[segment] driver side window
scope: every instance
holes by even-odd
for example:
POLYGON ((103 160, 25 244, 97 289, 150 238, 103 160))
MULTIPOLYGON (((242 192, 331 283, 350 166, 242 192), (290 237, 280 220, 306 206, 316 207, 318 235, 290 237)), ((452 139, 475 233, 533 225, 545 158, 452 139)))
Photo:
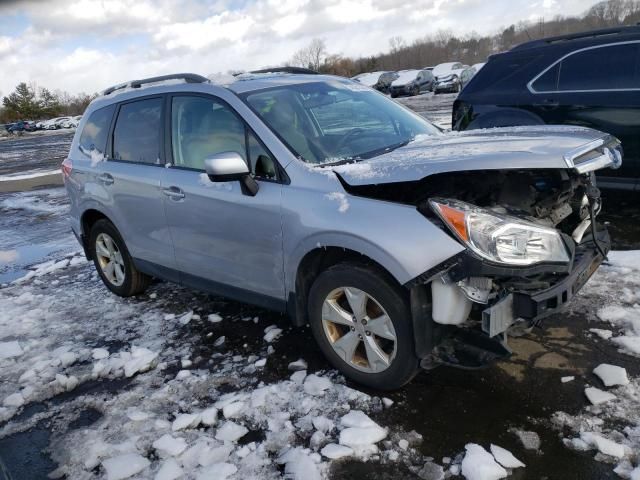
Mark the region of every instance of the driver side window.
POLYGON ((204 170, 204 159, 219 153, 231 151, 238 153, 248 164, 250 170, 256 177, 271 180, 277 179, 275 162, 272 156, 238 116, 225 104, 210 98, 194 96, 175 96, 172 100, 172 139, 173 161, 175 166, 200 170, 204 170))
POLYGON ((173 161, 175 166, 200 170, 204 170, 204 160, 208 157, 219 153, 232 151, 238 153, 246 162, 246 143, 245 126, 242 120, 224 104, 210 98, 191 96, 177 96, 172 98, 172 139, 173 161))

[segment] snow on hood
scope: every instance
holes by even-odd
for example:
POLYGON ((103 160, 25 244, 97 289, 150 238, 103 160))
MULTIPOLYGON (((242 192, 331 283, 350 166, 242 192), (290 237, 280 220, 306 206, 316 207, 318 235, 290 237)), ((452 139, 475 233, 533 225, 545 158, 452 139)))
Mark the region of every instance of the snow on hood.
POLYGON ((446 172, 495 169, 545 169, 568 168, 563 156, 573 150, 607 135, 589 128, 560 126, 526 126, 488 129, 420 136, 407 145, 385 154, 358 162, 330 167, 351 185, 379 184, 419 180, 430 175, 446 172))
POLYGON ((393 86, 401 86, 411 82, 416 79, 418 74, 419 70, 407 70, 409 71, 399 72, 398 71, 399 77, 390 84, 393 86))

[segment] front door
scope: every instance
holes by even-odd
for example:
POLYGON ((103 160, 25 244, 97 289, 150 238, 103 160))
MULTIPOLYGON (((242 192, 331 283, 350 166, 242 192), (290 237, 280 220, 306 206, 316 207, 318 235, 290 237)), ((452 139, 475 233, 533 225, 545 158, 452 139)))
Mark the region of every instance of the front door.
POLYGON ((177 266, 183 283, 244 301, 273 308, 281 308, 284 304, 284 289, 281 218, 281 187, 273 158, 231 107, 221 100, 211 96, 189 95, 176 95, 171 98, 171 167, 164 170, 162 185, 167 220, 173 241, 177 266), (204 170, 204 161, 208 156, 228 151, 238 152, 248 163, 260 186, 257 195, 251 196, 242 192, 240 182, 211 182, 204 170))

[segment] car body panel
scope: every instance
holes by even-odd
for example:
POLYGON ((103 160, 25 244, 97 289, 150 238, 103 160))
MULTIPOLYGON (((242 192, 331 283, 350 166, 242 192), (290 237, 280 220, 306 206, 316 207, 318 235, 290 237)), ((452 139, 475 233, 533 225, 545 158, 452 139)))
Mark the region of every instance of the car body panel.
POLYGON ((370 159, 333 167, 327 167, 340 174, 345 181, 352 185, 364 185, 374 183, 392 183, 418 180, 430 175, 445 172, 497 169, 523 169, 566 168, 567 164, 564 157, 568 152, 607 135, 591 129, 556 126, 543 127, 522 127, 502 128, 445 133, 437 136, 425 136, 393 151, 370 159))
POLYGON ((350 80, 327 75, 275 75, 246 75, 225 87, 208 83, 159 85, 144 88, 144 96, 192 93, 210 95, 224 100, 239 114, 265 145, 286 173, 288 181, 280 183, 257 179, 260 189, 254 197, 242 193, 238 181, 209 184, 201 171, 174 168, 170 165, 151 165, 109 160, 96 162, 79 150, 79 140, 84 126, 93 111, 106 106, 141 98, 141 90, 131 89, 100 97, 92 102, 80 121, 69 155, 73 163, 72 175, 65 180, 71 200, 72 226, 78 235, 87 237, 80 218, 89 209, 96 209, 112 220, 136 260, 166 267, 164 271, 179 272, 179 280, 192 285, 199 279, 243 289, 260 297, 268 297, 282 302, 295 292, 299 262, 310 252, 329 247, 353 250, 375 261, 402 285, 465 249, 460 243, 428 219, 414 206, 353 195, 346 191, 340 179, 354 185, 411 181, 436 173, 466 170, 518 168, 531 169, 542 168, 567 169, 563 154, 603 136, 598 132, 582 128, 505 129, 424 137, 385 155, 349 165, 316 167, 300 161, 248 106, 236 94, 288 84, 316 82, 337 82, 354 86, 350 80), (173 202, 162 191, 173 186, 180 188, 186 197, 173 202), (108 185, 100 179, 107 172, 114 182, 108 185))
POLYGON ((256 196, 245 195, 241 190, 239 182, 211 182, 205 173, 188 169, 169 168, 163 169, 162 188, 180 188, 185 198, 176 200, 167 196, 163 199, 166 216, 175 251, 177 270, 215 282, 252 291, 259 294, 284 300, 285 296, 284 287, 281 212, 281 184, 273 182, 260 182, 260 190, 256 196))

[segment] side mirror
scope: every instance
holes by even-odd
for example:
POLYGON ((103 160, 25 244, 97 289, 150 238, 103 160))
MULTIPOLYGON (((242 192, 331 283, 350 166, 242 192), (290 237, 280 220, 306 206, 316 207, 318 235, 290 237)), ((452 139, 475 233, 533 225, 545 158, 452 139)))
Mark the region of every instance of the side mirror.
POLYGON ((243 193, 248 195, 255 196, 259 189, 259 185, 250 174, 249 168, 243 158, 236 152, 224 152, 209 156, 204 160, 205 170, 209 178, 213 182, 222 182, 240 180, 243 193))
POLYGON ((205 158, 204 163, 206 172, 212 182, 224 182, 228 181, 239 180, 250 173, 247 165, 243 158, 236 152, 222 152, 205 158))

